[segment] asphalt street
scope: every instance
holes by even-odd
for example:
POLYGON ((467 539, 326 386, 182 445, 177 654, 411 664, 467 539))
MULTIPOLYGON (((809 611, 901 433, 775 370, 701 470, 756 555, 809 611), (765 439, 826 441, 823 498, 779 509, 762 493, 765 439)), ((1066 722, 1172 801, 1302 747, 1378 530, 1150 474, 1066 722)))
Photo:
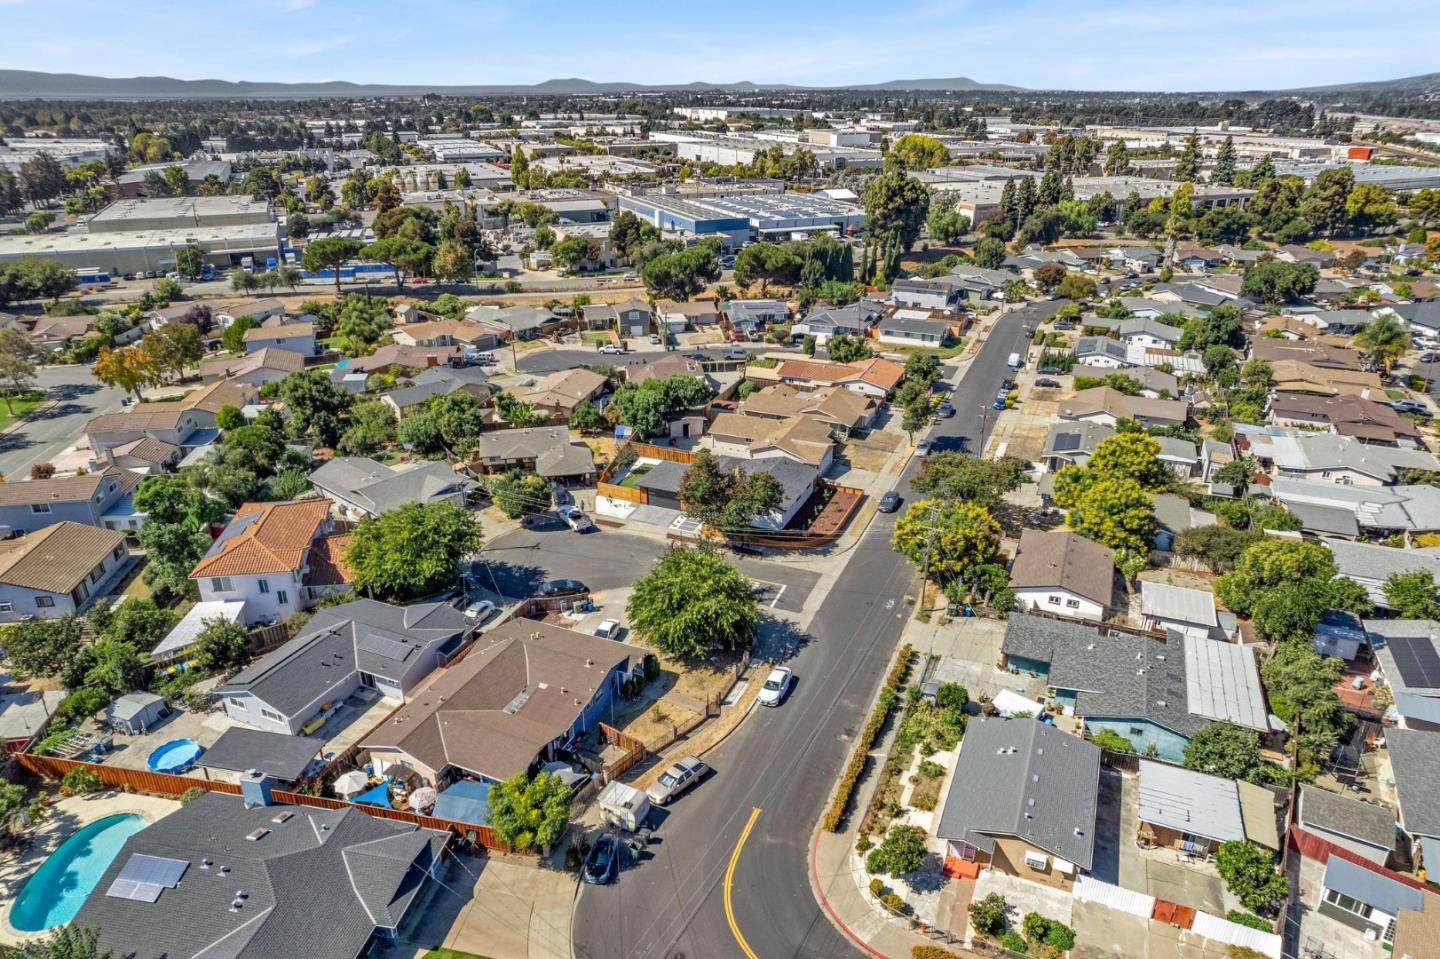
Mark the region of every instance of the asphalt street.
POLYGON ((0 472, 7 477, 22 478, 33 464, 47 461, 63 451, 82 437, 85 425, 94 415, 119 409, 125 391, 105 386, 94 379, 88 366, 50 366, 38 368, 33 384, 54 404, 41 407, 29 414, 21 424, 0 435, 0 472))
MULTIPOLYGON (((583 886, 573 923, 574 954, 582 959, 667 959, 834 957, 860 953, 828 920, 812 892, 808 875, 808 840, 901 634, 916 573, 888 544, 897 514, 876 514, 790 663, 798 677, 793 693, 779 709, 757 709, 732 736, 705 757, 716 773, 668 810, 657 811, 658 831, 645 860, 626 869, 613 886, 583 886), (734 859, 729 909, 725 898, 725 878, 734 859)), ((942 448, 978 447, 983 426, 994 422, 988 406, 1006 374, 1008 354, 1023 350, 1025 317, 1004 314, 951 398, 957 414, 932 428, 931 438, 942 448)), ((898 489, 909 500, 912 460, 898 489)))

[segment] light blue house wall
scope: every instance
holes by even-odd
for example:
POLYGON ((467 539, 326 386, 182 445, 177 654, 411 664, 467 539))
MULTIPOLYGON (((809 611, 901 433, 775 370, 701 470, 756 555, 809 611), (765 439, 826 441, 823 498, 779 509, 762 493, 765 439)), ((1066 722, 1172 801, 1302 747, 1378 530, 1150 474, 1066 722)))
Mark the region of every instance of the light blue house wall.
POLYGON ((1184 761, 1184 750, 1188 740, 1179 734, 1146 720, 1097 717, 1084 717, 1085 727, 1093 734, 1107 729, 1131 741, 1138 753, 1142 755, 1153 755, 1158 758, 1177 763, 1184 761))

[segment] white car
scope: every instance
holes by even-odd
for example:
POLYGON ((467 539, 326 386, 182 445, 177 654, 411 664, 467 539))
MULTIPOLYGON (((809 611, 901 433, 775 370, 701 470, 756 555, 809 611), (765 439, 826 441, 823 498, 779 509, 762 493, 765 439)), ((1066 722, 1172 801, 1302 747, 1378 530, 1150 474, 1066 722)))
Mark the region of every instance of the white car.
POLYGON ((778 706, 785 700, 793 681, 793 672, 787 667, 776 667, 770 673, 763 685, 757 697, 760 704, 766 706, 778 706))
POLYGON ((482 623, 492 615, 496 607, 494 602, 487 600, 480 600, 471 603, 465 608, 464 615, 469 619, 475 620, 477 624, 482 623))
POLYGON ((617 639, 620 628, 620 624, 618 619, 610 618, 603 621, 595 630, 594 636, 605 639, 617 639))
POLYGON ((588 517, 578 506, 568 505, 557 509, 557 515, 574 531, 582 533, 595 529, 593 522, 588 517))
POLYGON ((626 351, 618 345, 612 344, 604 344, 599 348, 599 353, 609 355, 623 355, 626 351))

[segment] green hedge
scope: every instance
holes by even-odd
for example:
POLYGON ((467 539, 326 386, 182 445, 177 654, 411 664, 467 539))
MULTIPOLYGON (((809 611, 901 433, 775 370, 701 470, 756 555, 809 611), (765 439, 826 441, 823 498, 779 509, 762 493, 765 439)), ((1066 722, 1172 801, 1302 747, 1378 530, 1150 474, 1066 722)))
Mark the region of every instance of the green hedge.
POLYGON ((822 828, 830 832, 839 832, 851 797, 863 771, 867 757, 891 712, 899 702, 914 658, 912 647, 906 644, 902 649, 886 678, 879 700, 857 739, 854 750, 842 773, 839 783, 830 805, 822 820, 822 828))

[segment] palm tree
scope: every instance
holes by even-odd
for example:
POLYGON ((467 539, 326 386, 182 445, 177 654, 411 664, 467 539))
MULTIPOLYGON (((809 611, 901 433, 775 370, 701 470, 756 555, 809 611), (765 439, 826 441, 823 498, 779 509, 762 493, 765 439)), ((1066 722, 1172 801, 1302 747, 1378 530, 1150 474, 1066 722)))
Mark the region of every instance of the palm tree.
POLYGON ((1357 346, 1370 354, 1376 363, 1388 372, 1395 360, 1406 352, 1410 344, 1410 335, 1405 325, 1393 314, 1385 313, 1378 317, 1358 333, 1354 340, 1357 346))

